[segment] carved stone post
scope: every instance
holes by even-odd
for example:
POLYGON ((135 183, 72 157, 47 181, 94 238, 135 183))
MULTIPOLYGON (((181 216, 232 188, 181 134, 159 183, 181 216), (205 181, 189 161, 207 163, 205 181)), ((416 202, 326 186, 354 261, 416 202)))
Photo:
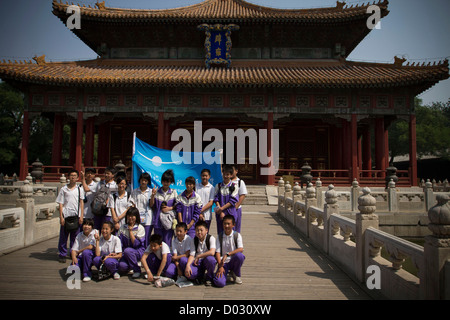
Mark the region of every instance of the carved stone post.
POLYGON ((324 197, 323 193, 324 187, 322 187, 322 181, 318 177, 316 181, 315 183, 316 185, 316 191, 317 207, 322 208, 323 208, 324 202, 324 197))
POLYGON ((356 211, 358 206, 359 188, 359 184, 356 177, 352 183, 351 194, 351 209, 352 211, 356 211))
POLYGON ((370 193, 370 188, 366 187, 362 189, 363 194, 358 199, 358 209, 359 211, 356 215, 356 232, 355 236, 356 246, 356 265, 357 263, 356 275, 357 279, 362 282, 365 282, 366 268, 366 262, 365 241, 365 231, 370 227, 378 229, 379 227, 379 223, 378 216, 375 212, 376 208, 376 200, 370 193))
POLYGON ((285 190, 283 202, 284 202, 284 212, 282 212, 282 213, 285 218, 287 217, 288 207, 287 199, 290 198, 292 198, 292 188, 289 182, 290 181, 286 181, 285 186, 285 190))
POLYGON ((334 189, 334 185, 329 185, 328 189, 325 193, 324 217, 323 223, 324 225, 324 235, 325 233, 324 242, 324 250, 329 254, 329 244, 331 232, 330 220, 330 216, 335 213, 339 215, 339 208, 338 204, 337 193, 334 189))
POLYGON ((424 282, 425 286, 424 291, 425 298, 434 300, 445 299, 450 299, 450 279, 444 276, 446 272, 449 273, 449 270, 446 270, 445 265, 450 258, 450 212, 449 195, 437 195, 437 202, 439 202, 428 211, 428 215, 430 222, 428 226, 433 234, 425 237, 424 252, 425 272, 423 273, 425 277, 424 282))
POLYGON ((33 189, 30 185, 29 181, 25 180, 23 185, 19 189, 19 199, 16 200, 16 206, 23 208, 24 212, 24 245, 26 246, 32 244, 34 241, 34 231, 36 220, 36 216, 34 212, 35 201, 32 197, 33 193, 33 189))
POLYGON ((429 179, 425 182, 424 191, 425 205, 427 212, 432 208, 434 204, 433 199, 433 185, 430 181, 429 179))
POLYGON ((388 184, 387 190, 388 204, 388 208, 389 212, 397 212, 398 210, 398 206, 397 191, 395 182, 391 179, 389 183, 388 184))
MULTIPOLYGON (((313 183, 308 182, 307 185, 305 197, 305 211, 307 227, 307 235, 309 238, 309 229, 312 223, 316 222, 318 218, 315 214, 311 214, 309 210, 309 207, 313 206, 317 206, 316 191, 312 184, 313 183)), ((322 223, 322 220, 318 222, 322 223)))

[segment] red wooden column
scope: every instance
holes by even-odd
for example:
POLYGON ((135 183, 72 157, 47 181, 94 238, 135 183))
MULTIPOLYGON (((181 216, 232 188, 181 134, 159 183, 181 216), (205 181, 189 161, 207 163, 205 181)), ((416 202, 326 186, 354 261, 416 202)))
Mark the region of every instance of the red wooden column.
POLYGON ((351 170, 351 174, 352 182, 354 179, 358 179, 358 147, 357 126, 357 115, 352 113, 351 118, 350 130, 351 138, 351 170))
POLYGON ((375 145, 376 161, 376 169, 382 171, 381 176, 383 178, 385 177, 386 163, 386 147, 385 143, 386 141, 385 137, 384 120, 383 118, 378 118, 376 119, 375 128, 375 139, 376 147, 375 145))
POLYGON ((62 115, 56 114, 55 113, 54 120, 53 134, 52 155, 52 163, 50 163, 54 166, 59 166, 61 165, 62 157, 62 146, 63 128, 62 115))
MULTIPOLYGON (((267 156, 269 157, 270 161, 269 165, 267 166, 269 167, 274 164, 272 150, 272 139, 271 139, 273 127, 273 112, 268 112, 267 123, 266 121, 267 137, 267 156)), ((275 185, 275 175, 268 175, 267 178, 267 185, 275 185)))
POLYGON ((85 158, 84 163, 86 167, 90 167, 93 166, 94 158, 94 146, 95 126, 95 122, 94 124, 95 118, 91 117, 86 120, 86 129, 85 150, 85 158))
MULTIPOLYGON (((371 151, 371 138, 370 125, 367 125, 363 130, 363 143, 362 148, 363 166, 363 170, 371 170, 372 166, 371 151)), ((364 175, 367 177, 370 177, 372 173, 368 172, 364 175)))
POLYGON ((414 115, 410 115, 409 132, 409 144, 410 172, 411 178, 410 176, 411 185, 414 186, 418 186, 417 167, 417 157, 416 134, 416 116, 414 115))
POLYGON ((28 167, 27 169, 28 161, 28 151, 29 141, 30 131, 29 133, 30 127, 29 113, 28 111, 24 111, 23 120, 22 139, 21 154, 19 180, 24 181, 28 173, 28 167))
POLYGON ((159 112, 158 115, 158 126, 157 143, 157 147, 163 149, 164 147, 164 131, 165 127, 164 120, 164 112, 159 112))
POLYGON ((81 171, 82 167, 82 153, 83 133, 83 112, 78 112, 77 118, 76 135, 76 140, 75 161, 75 169, 79 171, 81 171))

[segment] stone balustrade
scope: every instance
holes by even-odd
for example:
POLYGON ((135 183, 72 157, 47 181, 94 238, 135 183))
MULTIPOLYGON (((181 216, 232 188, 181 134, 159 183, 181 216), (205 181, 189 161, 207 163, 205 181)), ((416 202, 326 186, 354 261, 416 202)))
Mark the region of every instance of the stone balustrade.
POLYGON ((59 230, 60 226, 59 219, 53 218, 55 213, 58 213, 57 208, 57 204, 53 202, 45 204, 35 205, 35 201, 32 197, 34 193, 29 181, 25 180, 22 186, 18 187, 19 197, 16 201, 16 208, 11 208, 0 210, 0 255, 42 241, 55 237, 59 234, 59 230))
MULTIPOLYGON (((296 182, 294 187, 281 179, 278 188, 278 214, 287 220, 305 238, 318 249, 322 251, 348 274, 364 287, 376 298, 399 299, 450 299, 450 237, 450 208, 448 194, 438 194, 432 197, 428 194, 429 199, 437 199, 433 206, 427 202, 430 234, 425 237, 426 243, 423 247, 381 230, 378 209, 379 202, 378 193, 374 196, 369 188, 360 188, 355 181, 350 189, 350 207, 357 209, 352 219, 341 214, 339 192, 332 184, 326 189, 320 185, 315 188, 311 184, 303 191, 296 182), (402 269, 406 259, 417 272, 410 272, 402 269), (377 281, 377 286, 370 285, 370 281, 377 281), (322 200, 318 201, 318 194, 322 194, 322 200), (357 194, 356 202, 352 198, 357 194), (378 277, 373 280, 372 275, 378 277), (381 255, 382 250, 386 253, 381 255)), ((399 199, 399 194, 416 199, 417 193, 400 190, 390 190, 395 188, 392 180, 384 194, 388 197, 399 199)), ((419 202, 425 203, 427 194, 425 189, 419 202)), ((391 208, 388 202, 386 208, 391 208)))

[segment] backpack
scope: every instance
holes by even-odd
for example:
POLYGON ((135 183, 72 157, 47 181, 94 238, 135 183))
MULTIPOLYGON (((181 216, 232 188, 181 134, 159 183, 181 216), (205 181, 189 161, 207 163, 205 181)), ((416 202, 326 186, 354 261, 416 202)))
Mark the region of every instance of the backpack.
MULTIPOLYGON (((236 231, 234 231, 233 234, 233 238, 235 246, 235 250, 236 248, 237 250, 238 246, 237 242, 239 233, 236 231)), ((220 248, 220 252, 223 257, 224 254, 222 248, 223 236, 224 232, 220 233, 219 238, 220 248)))
MULTIPOLYGON (((206 243, 207 250, 211 249, 210 248, 210 239, 211 235, 207 233, 205 241, 206 243)), ((196 252, 197 252, 198 244, 199 244, 199 240, 197 236, 195 236, 194 239, 194 243, 196 252)))
POLYGON ((110 193, 110 189, 105 185, 101 185, 99 192, 98 190, 95 195, 91 204, 92 213, 95 215, 99 216, 103 216, 107 214, 108 210, 109 209, 105 206, 107 205, 107 201, 109 198, 110 193))

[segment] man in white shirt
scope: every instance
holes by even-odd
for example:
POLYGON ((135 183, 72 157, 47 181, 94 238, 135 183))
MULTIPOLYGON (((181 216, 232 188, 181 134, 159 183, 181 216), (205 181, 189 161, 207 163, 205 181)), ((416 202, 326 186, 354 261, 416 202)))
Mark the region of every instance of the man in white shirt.
POLYGON ((229 272, 236 284, 242 284, 241 275, 241 268, 245 259, 243 252, 243 243, 241 234, 233 230, 235 223, 235 218, 231 215, 224 216, 223 222, 224 230, 222 234, 218 236, 216 247, 216 254, 215 254, 218 265, 217 271, 215 276, 213 279, 214 284, 218 287, 225 287, 228 273, 229 272))
MULTIPOLYGON (((111 167, 107 167, 105 168, 105 172, 104 174, 105 178, 104 180, 97 183, 97 187, 96 192, 100 192, 98 191, 104 186, 108 188, 110 193, 110 194, 119 190, 116 183, 114 179, 115 171, 115 169, 111 167)), ((104 215, 98 215, 94 216, 94 228, 98 230, 101 230, 102 226, 105 221, 112 221, 112 214, 110 208, 108 208, 108 212, 104 215)))
POLYGON ((72 247, 76 237, 80 230, 80 228, 68 231, 66 227, 66 220, 71 217, 78 217, 79 225, 81 225, 83 220, 84 201, 85 195, 83 189, 76 184, 79 176, 78 171, 74 170, 71 170, 68 175, 70 183, 61 188, 56 200, 59 205, 60 221, 60 233, 58 246, 59 254, 59 262, 64 263, 66 262, 67 250, 67 240, 70 235, 70 248, 72 247))
POLYGON ((211 175, 209 169, 203 169, 201 172, 201 183, 197 183, 195 189, 197 193, 200 197, 203 205, 199 219, 206 221, 208 230, 210 229, 211 220, 212 216, 212 210, 213 202, 215 194, 215 189, 213 185, 209 181, 211 175))

